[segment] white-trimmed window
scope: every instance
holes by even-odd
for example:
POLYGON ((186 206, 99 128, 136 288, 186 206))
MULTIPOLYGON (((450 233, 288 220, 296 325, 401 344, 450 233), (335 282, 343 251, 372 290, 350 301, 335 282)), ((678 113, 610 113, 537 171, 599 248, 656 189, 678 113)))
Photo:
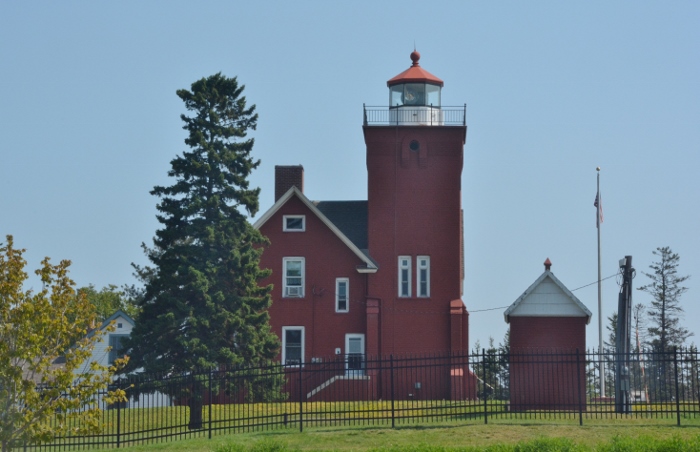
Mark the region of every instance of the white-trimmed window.
POLYGON ((283 231, 288 232, 301 232, 305 231, 305 215, 283 215, 283 231))
POLYGON ((411 256, 398 256, 398 297, 411 297, 411 256))
POLYGON ((304 351, 304 327, 300 326, 282 326, 282 365, 295 366, 303 365, 304 351))
POLYGON ((417 287, 418 297, 430 297, 430 256, 417 256, 417 287))
POLYGON ((337 278, 336 281, 335 297, 336 301, 336 312, 343 313, 347 313, 349 310, 349 278, 337 278))
POLYGON ((365 374, 365 338, 364 334, 346 334, 345 357, 346 375, 351 376, 361 376, 365 374))
POLYGON ((119 358, 125 355, 122 345, 122 342, 130 336, 127 334, 109 334, 109 345, 110 349, 108 357, 108 362, 110 366, 119 358))
POLYGON ((305 259, 302 257, 285 257, 283 260, 283 297, 288 298, 304 298, 304 293, 305 259))

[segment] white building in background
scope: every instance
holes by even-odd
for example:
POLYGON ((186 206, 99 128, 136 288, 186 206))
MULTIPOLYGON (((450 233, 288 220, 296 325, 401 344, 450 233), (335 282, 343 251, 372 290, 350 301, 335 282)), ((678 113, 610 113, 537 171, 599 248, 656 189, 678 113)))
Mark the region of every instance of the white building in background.
MULTIPOLYGON (((135 325, 135 321, 125 312, 118 310, 111 316, 104 321, 98 328, 103 334, 100 340, 96 342, 91 356, 83 366, 89 366, 91 362, 96 362, 103 366, 108 366, 113 364, 116 359, 124 355, 121 351, 123 341, 130 336, 132 330, 135 325), (109 325, 113 325, 113 331, 108 331, 109 325)), ((171 398, 167 395, 160 392, 155 392, 151 394, 141 394, 137 397, 130 396, 129 401, 125 404, 121 404, 121 408, 143 408, 167 406, 171 406, 171 398)), ((103 394, 99 399, 99 404, 101 409, 108 409, 107 405, 103 400, 103 394)), ((81 372, 86 370, 84 367, 81 372)))

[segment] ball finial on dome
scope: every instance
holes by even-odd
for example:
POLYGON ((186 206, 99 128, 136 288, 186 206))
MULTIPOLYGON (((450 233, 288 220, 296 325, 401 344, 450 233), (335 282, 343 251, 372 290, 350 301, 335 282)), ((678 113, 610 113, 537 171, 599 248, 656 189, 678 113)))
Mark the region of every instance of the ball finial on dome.
POLYGON ((419 66, 420 53, 418 51, 414 50, 410 55, 410 57, 413 63, 413 66, 419 66))

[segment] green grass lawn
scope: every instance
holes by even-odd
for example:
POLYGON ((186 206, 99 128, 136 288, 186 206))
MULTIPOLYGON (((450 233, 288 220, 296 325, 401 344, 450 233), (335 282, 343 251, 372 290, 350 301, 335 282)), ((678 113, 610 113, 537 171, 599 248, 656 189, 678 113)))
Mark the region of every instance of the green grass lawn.
POLYGON ((147 451, 170 451, 235 452, 244 450, 355 451, 389 450, 393 451, 408 450, 431 452, 461 450, 487 450, 496 451, 519 450, 583 450, 624 451, 660 450, 677 451, 700 451, 700 421, 688 422, 683 427, 676 427, 672 420, 643 420, 611 419, 592 421, 581 427, 576 421, 543 419, 517 423, 511 419, 490 421, 488 425, 471 423, 467 425, 457 422, 384 428, 363 427, 323 428, 308 428, 302 433, 291 429, 215 436, 210 440, 205 438, 176 440, 124 448, 126 452, 147 451), (654 447, 660 442, 662 447, 654 447))
MULTIPOLYGON (((394 406, 396 428, 391 429, 391 403, 386 401, 369 402, 316 402, 303 404, 304 432, 299 432, 299 404, 290 402, 219 405, 205 406, 203 413, 204 429, 191 431, 186 427, 190 411, 186 406, 154 408, 135 408, 106 411, 103 421, 106 425, 105 436, 67 438, 53 443, 62 450, 88 449, 106 441, 105 448, 114 448, 118 424, 120 447, 131 446, 141 441, 148 441, 147 445, 127 447, 126 450, 219 451, 248 450, 258 444, 265 445, 260 450, 284 449, 289 450, 398 450, 421 445, 421 451, 462 449, 466 447, 489 448, 502 446, 511 451, 514 444, 528 444, 548 438, 557 438, 568 443, 554 450, 563 450, 572 445, 590 448, 613 444, 615 438, 632 438, 643 437, 656 440, 678 439, 686 443, 693 441, 700 445, 700 414, 682 413, 681 427, 676 427, 676 415, 672 412, 643 412, 636 410, 630 416, 599 412, 599 407, 590 407, 584 412, 583 426, 579 426, 578 412, 507 412, 502 403, 489 404, 488 426, 484 424, 483 406, 471 403, 442 401, 397 401, 394 406), (208 439, 210 425, 212 429, 212 440, 208 439)), ((656 450, 620 447, 599 450, 656 450)), ((545 449, 549 447, 540 442, 532 450, 545 449)))

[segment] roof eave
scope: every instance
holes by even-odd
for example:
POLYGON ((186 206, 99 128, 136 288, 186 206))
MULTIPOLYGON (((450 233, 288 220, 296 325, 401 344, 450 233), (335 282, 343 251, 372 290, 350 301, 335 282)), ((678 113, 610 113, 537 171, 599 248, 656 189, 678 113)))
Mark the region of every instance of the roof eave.
POLYGON ((510 315, 515 309, 525 298, 536 287, 548 276, 585 314, 587 319, 585 324, 589 324, 592 316, 591 312, 568 288, 562 284, 551 271, 546 270, 524 291, 522 295, 515 300, 504 312, 504 319, 508 324, 510 315))
POLYGON ((365 263, 367 269, 366 273, 376 272, 378 268, 371 260, 317 208, 296 186, 292 186, 284 195, 279 198, 277 202, 254 223, 253 227, 258 230, 286 203, 292 196, 296 196, 348 247, 356 255, 365 263))
POLYGON ((387 86, 390 87, 397 84, 406 83, 429 83, 439 85, 440 87, 444 87, 444 83, 442 80, 420 67, 411 67, 391 79, 387 81, 387 86))

